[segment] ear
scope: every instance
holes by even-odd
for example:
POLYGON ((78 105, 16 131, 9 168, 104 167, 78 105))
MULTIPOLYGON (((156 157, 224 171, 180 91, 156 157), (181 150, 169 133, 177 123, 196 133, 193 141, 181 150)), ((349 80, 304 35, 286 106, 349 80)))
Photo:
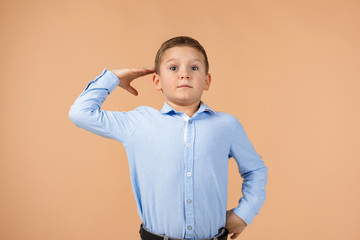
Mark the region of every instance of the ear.
POLYGON ((158 91, 162 90, 160 81, 160 77, 158 73, 157 75, 156 72, 153 76, 153 83, 156 91, 158 91))
POLYGON ((205 82, 204 90, 207 90, 205 91, 209 90, 209 89, 211 82, 211 75, 209 72, 206 77, 205 82))

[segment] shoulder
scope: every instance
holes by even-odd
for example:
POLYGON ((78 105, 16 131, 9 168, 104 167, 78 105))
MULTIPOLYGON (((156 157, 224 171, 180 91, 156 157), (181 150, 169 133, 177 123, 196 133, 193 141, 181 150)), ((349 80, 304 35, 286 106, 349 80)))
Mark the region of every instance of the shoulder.
POLYGON ((143 112, 152 111, 150 110, 154 108, 147 106, 146 106, 140 106, 136 107, 133 111, 143 112))
POLYGON ((133 114, 137 114, 145 116, 156 115, 160 114, 159 110, 156 109, 152 107, 148 106, 139 106, 134 109, 128 112, 128 113, 133 114))
POLYGON ((237 117, 231 114, 219 111, 215 111, 213 114, 215 118, 217 118, 226 123, 230 125, 234 125, 234 124, 236 125, 240 123, 237 117))

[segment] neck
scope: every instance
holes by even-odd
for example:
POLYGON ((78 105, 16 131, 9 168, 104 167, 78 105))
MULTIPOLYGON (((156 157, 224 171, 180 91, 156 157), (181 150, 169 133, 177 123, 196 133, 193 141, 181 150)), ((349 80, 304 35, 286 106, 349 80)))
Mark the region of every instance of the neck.
POLYGON ((168 105, 169 105, 177 111, 184 112, 186 114, 191 118, 197 111, 198 110, 200 105, 200 101, 194 103, 189 105, 180 105, 167 101, 166 101, 168 105))

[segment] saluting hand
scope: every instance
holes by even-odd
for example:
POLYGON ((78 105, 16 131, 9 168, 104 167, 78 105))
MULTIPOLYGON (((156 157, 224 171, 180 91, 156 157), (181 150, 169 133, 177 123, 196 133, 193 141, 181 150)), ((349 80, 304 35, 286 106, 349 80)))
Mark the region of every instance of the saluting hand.
POLYGON ((233 235, 229 238, 233 239, 237 238, 240 234, 246 227, 247 225, 245 221, 234 213, 232 210, 228 210, 226 214, 226 222, 225 227, 228 231, 230 235, 231 234, 233 235))
POLYGON ((112 72, 119 78, 120 82, 118 85, 119 86, 134 95, 137 96, 138 94, 137 90, 130 85, 131 82, 137 78, 150 74, 155 72, 155 68, 151 67, 152 68, 138 68, 110 70, 112 72))

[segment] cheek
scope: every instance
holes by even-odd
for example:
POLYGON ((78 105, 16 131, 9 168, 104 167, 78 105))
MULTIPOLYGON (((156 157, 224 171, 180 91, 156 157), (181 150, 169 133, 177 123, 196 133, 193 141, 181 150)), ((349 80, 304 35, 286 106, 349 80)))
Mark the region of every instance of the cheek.
POLYGON ((200 88, 204 88, 206 86, 206 82, 204 79, 203 81, 199 81, 197 82, 197 86, 200 88))
POLYGON ((177 86, 177 82, 176 78, 170 77, 167 78, 163 78, 167 80, 163 80, 162 83, 162 87, 165 88, 173 88, 177 86))
POLYGON ((169 82, 167 81, 163 81, 161 84, 161 88, 166 91, 168 91, 171 87, 170 85, 169 87, 169 82))

